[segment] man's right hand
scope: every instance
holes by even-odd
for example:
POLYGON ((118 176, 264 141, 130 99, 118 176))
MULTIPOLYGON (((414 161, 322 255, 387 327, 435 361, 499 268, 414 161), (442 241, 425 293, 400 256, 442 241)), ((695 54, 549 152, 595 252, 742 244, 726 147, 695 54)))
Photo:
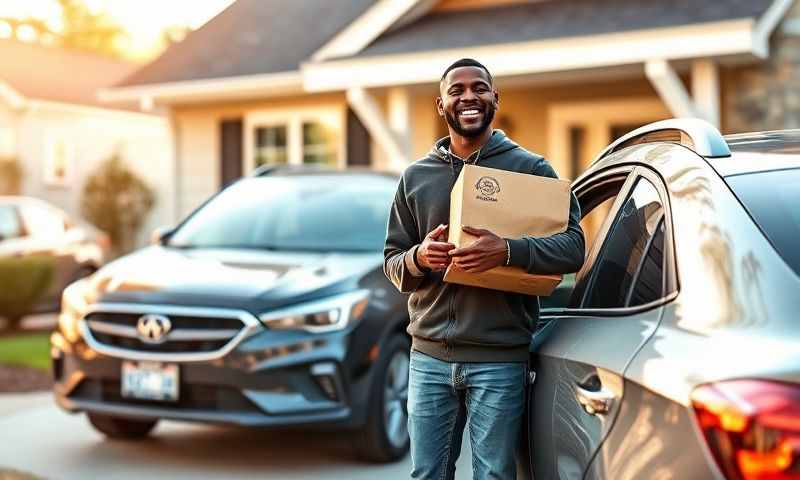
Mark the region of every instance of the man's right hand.
POLYGON ((448 225, 440 225, 427 234, 425 238, 416 251, 416 256, 418 264, 424 268, 434 271, 441 271, 446 269, 450 263, 451 259, 447 252, 456 247, 453 244, 440 241, 442 238, 446 239, 448 225))

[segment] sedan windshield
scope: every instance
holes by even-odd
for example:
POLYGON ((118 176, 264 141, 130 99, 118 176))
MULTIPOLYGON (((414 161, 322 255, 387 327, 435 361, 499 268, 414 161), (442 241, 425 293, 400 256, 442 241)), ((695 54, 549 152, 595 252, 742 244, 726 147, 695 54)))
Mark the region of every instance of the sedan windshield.
POLYGON ((287 250, 337 251, 379 251, 383 248, 390 206, 396 190, 396 179, 377 175, 330 175, 282 176, 244 179, 223 191, 191 216, 173 235, 167 245, 180 248, 245 248, 287 250))
POLYGON ((800 276, 800 251, 797 247, 797 240, 800 236, 800 178, 800 169, 792 169, 743 174, 726 177, 726 180, 755 221, 782 257, 796 273, 800 276))

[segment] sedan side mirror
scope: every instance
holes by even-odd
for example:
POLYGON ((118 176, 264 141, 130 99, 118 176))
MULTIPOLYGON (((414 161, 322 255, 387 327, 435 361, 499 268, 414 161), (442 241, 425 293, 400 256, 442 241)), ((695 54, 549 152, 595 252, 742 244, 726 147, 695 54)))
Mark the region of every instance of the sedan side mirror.
POLYGON ((175 232, 175 228, 170 226, 162 226, 154 229, 151 234, 150 241, 151 245, 165 245, 169 239, 175 232))

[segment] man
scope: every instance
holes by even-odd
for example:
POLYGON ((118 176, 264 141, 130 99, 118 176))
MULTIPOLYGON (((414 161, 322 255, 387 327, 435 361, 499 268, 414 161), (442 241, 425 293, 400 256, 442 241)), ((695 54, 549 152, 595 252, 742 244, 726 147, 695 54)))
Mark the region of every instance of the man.
POLYGON ((511 479, 516 477, 514 455, 520 436, 524 409, 529 343, 538 320, 539 298, 443 282, 443 272, 451 262, 469 272, 482 272, 501 265, 519 266, 532 273, 551 274, 579 271, 584 259, 584 237, 579 225, 580 209, 573 194, 567 231, 547 238, 503 239, 485 229, 464 227, 464 231, 478 237, 474 243, 459 249, 446 242, 450 191, 464 163, 555 178, 557 174, 542 157, 527 151, 490 126, 500 101, 489 70, 474 59, 461 59, 446 69, 440 83, 440 96, 436 100, 437 111, 446 121, 450 135, 436 142, 430 154, 408 167, 401 178, 391 211, 384 253, 384 272, 401 292, 410 293, 409 307, 412 344, 408 407, 413 479, 453 479, 464 427, 468 419, 474 479, 511 479))

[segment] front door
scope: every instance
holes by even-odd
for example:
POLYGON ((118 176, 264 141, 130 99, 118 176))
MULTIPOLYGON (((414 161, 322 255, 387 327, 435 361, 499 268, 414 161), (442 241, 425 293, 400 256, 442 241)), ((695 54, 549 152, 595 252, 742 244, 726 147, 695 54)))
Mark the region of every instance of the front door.
POLYGON ((544 327, 535 335, 532 361, 536 377, 529 403, 529 444, 534 479, 567 479, 582 478, 613 423, 622 401, 624 390, 623 371, 640 347, 655 330, 661 315, 661 307, 649 308, 648 304, 661 299, 663 288, 661 277, 653 284, 651 272, 656 264, 660 273, 666 242, 666 226, 663 193, 641 167, 629 172, 608 172, 582 183, 583 191, 576 192, 587 215, 613 198, 608 214, 603 220, 588 253, 586 264, 577 277, 576 286, 566 307, 543 312, 544 327))

